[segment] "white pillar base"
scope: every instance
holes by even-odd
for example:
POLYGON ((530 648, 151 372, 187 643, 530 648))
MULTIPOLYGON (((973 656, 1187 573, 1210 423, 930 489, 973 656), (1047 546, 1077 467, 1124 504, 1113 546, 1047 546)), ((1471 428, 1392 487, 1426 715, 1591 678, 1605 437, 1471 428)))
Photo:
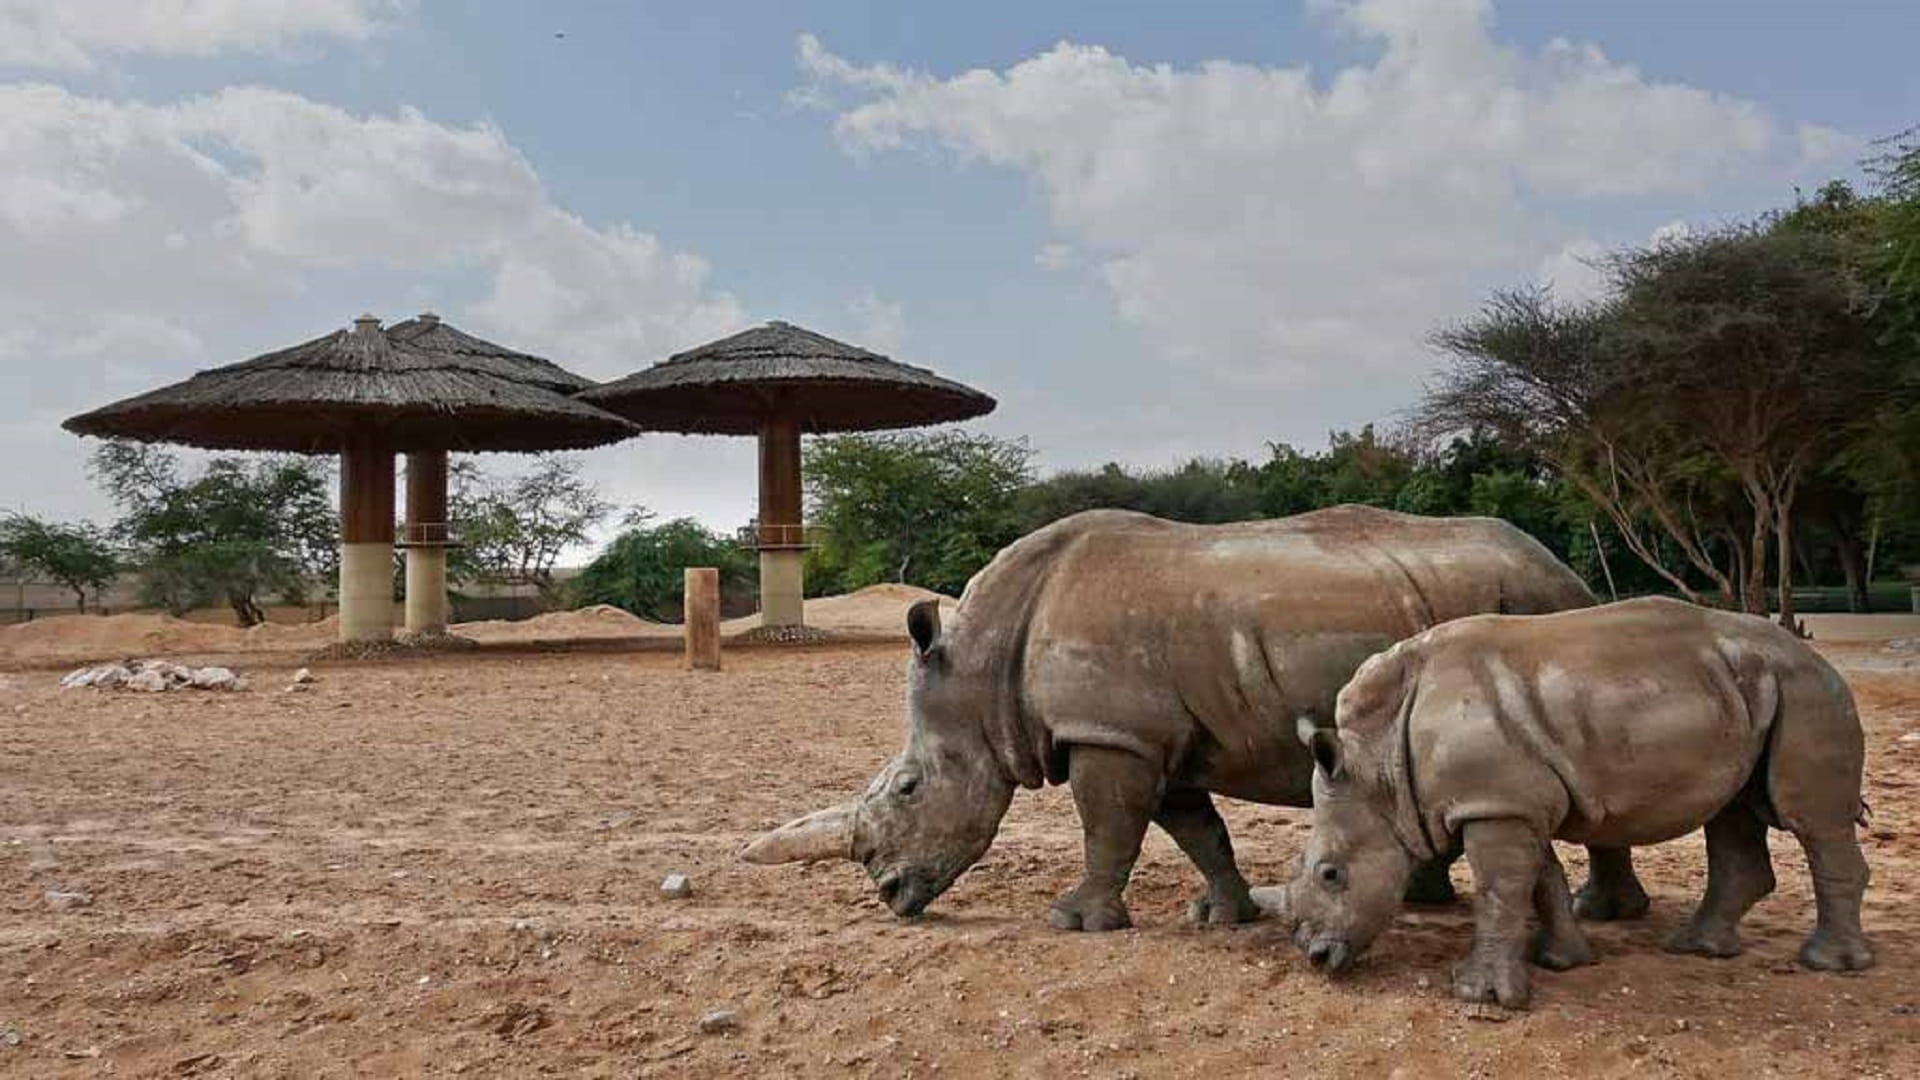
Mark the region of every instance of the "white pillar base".
POLYGON ((442 546, 415 546, 407 548, 405 558, 405 627, 407 634, 444 634, 447 625, 449 606, 447 591, 447 550, 442 546))
POLYGON ((392 542, 343 543, 341 550, 339 598, 340 604, 340 641, 347 642, 391 640, 392 634, 392 542))
POLYGON ((760 552, 760 601, 762 626, 799 626, 804 624, 803 601, 804 550, 769 550, 760 552))

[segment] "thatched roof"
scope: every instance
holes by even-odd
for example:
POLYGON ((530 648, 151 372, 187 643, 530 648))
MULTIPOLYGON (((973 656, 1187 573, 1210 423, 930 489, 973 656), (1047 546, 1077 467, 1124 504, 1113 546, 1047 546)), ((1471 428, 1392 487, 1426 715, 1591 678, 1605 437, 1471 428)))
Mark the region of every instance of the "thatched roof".
POLYGON ((62 425, 77 434, 185 444, 211 449, 248 449, 330 454, 356 433, 376 433, 395 450, 526 451, 585 448, 617 441, 638 432, 629 422, 567 395, 591 383, 547 361, 472 337, 427 314, 382 330, 375 319, 363 316, 354 327, 242 362, 200 372, 189 379, 71 418, 62 425))
POLYGON ((873 430, 927 425, 984 415, 997 405, 993 398, 959 383, 787 323, 772 322, 681 353, 640 372, 583 392, 580 397, 631 419, 645 429, 693 433, 756 434, 765 418, 796 418, 806 432, 873 430))

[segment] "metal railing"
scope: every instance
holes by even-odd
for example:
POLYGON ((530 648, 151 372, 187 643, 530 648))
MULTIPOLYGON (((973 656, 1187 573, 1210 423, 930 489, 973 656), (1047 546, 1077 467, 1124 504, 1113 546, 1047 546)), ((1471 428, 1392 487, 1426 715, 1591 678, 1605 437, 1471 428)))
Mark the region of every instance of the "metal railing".
POLYGON ((803 549, 815 546, 818 534, 814 527, 800 524, 764 525, 743 526, 737 533, 737 541, 741 546, 761 550, 784 550, 803 549))

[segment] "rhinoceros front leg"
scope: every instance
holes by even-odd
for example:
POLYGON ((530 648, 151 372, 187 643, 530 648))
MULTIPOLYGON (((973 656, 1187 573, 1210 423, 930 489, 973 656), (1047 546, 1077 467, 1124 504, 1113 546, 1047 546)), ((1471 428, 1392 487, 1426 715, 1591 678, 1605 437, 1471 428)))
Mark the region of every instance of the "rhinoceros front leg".
POLYGON ((1085 868, 1081 884, 1053 904, 1048 917, 1049 924, 1063 930, 1107 931, 1128 928, 1132 921, 1122 898, 1149 822, 1159 801, 1162 781, 1160 770, 1138 755, 1102 747, 1075 745, 1069 752, 1069 781, 1083 827, 1085 868))
POLYGON ((1535 909, 1535 896, 1547 840, 1530 826, 1516 819, 1471 820, 1463 829, 1467 857, 1473 873, 1475 926, 1472 952, 1454 971, 1456 996, 1472 1002, 1495 1001, 1508 1008, 1526 1008, 1530 998, 1529 944, 1530 918, 1535 909))
POLYGON ((1247 882, 1237 868, 1228 830, 1207 792, 1191 788, 1177 788, 1166 791, 1152 819, 1167 832, 1205 877, 1208 890, 1189 905, 1189 920, 1198 925, 1228 925, 1251 921, 1259 916, 1247 882))
POLYGON ((1643 917, 1650 908, 1649 897, 1633 872, 1630 848, 1589 847, 1589 879, 1579 891, 1574 902, 1575 913, 1581 918, 1596 921, 1628 920, 1643 917))

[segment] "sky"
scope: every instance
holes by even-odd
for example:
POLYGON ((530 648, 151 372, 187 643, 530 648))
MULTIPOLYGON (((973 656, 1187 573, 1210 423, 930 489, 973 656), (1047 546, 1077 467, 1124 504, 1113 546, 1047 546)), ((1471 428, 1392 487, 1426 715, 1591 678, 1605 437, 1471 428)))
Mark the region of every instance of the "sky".
MULTIPOLYGON (((70 414, 345 326, 364 310, 394 321, 431 309, 462 328, 605 380, 768 318, 796 322, 980 387, 1001 402, 976 428, 1030 441, 1043 470, 1102 465, 1167 466, 1192 456, 1262 456, 1272 440, 1318 449, 1331 430, 1393 420, 1436 364, 1422 337, 1499 288, 1538 280, 1573 298, 1594 292, 1593 255, 1764 211, 1834 176, 1856 178, 1871 141, 1920 123, 1920 91, 1908 54, 1920 24, 1911 0, 1509 0, 1020 0, 971 3, 545 0, 0 0, 0 462, 0 510, 106 521, 112 512, 85 474, 92 444, 58 428, 70 414)), ((586 455, 588 473, 618 502, 731 530, 754 514, 751 440, 649 435, 586 455)))

